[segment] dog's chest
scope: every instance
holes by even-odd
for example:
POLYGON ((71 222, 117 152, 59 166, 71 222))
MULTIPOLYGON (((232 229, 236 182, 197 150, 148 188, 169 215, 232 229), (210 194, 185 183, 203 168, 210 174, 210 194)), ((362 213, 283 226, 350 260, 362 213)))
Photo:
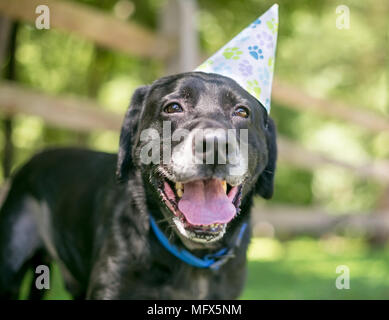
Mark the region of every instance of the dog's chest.
POLYGON ((175 277, 174 281, 171 282, 172 286, 171 286, 173 295, 172 299, 183 299, 184 295, 186 297, 184 299, 199 299, 222 298, 225 296, 223 290, 219 290, 223 287, 226 288, 228 287, 228 283, 221 284, 220 281, 223 281, 224 277, 219 274, 219 275, 214 274, 211 270, 196 269, 192 269, 188 270, 185 266, 186 271, 175 277))
POLYGON ((205 299, 209 293, 209 288, 210 282, 208 278, 204 275, 200 274, 201 275, 198 275, 196 280, 194 281, 193 288, 195 292, 194 292, 198 299, 205 299))

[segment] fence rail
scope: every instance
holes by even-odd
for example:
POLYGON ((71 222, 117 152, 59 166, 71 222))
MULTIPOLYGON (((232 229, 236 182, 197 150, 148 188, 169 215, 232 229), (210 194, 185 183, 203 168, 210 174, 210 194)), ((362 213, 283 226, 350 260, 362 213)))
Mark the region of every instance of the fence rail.
POLYGON ((35 12, 37 6, 42 5, 47 5, 50 10, 50 23, 52 27, 67 31, 72 32, 93 41, 102 46, 130 54, 142 57, 165 59, 175 50, 176 45, 174 40, 157 35, 151 31, 132 22, 126 22, 100 10, 74 2, 53 0, 2 0, 0 3, 0 13, 16 20, 20 20, 34 23, 38 15, 35 12))
MULTIPOLYGON (((56 0, 18 0, 16 1, 0 1, 0 12, 11 18, 30 22, 34 22, 37 16, 34 9, 39 5, 46 4, 50 7, 51 23, 53 27, 80 35, 104 47, 143 57, 161 59, 168 61, 177 56, 180 43, 177 33, 162 32, 158 34, 132 22, 125 22, 109 14, 82 4, 72 2, 56 0)), ((389 130, 389 118, 372 112, 362 106, 357 107, 338 101, 313 97, 297 87, 283 82, 276 78, 273 85, 272 100, 290 109, 313 112, 323 116, 327 116, 341 119, 364 128, 375 133, 389 130)))
POLYGON ((384 131, 389 131, 389 117, 377 114, 370 111, 366 108, 361 106, 351 106, 343 102, 313 97, 307 94, 299 88, 282 82, 277 79, 273 82, 272 99, 277 102, 288 108, 300 111, 308 111, 316 113, 320 115, 340 119, 364 128, 372 132, 377 133, 384 131))
POLYGON ((383 243, 389 238, 389 218, 388 211, 383 211, 359 213, 352 212, 339 215, 332 214, 320 208, 284 206, 280 205, 270 206, 264 206, 258 205, 253 208, 252 217, 253 232, 254 236, 275 236, 280 239, 287 239, 303 235, 315 237, 320 237, 329 234, 334 234, 359 236, 363 235, 371 239, 377 240, 383 243))
POLYGON ((333 158, 323 153, 311 150, 308 149, 284 137, 277 138, 277 143, 280 150, 280 160, 282 161, 304 169, 313 170, 326 165, 336 166, 349 171, 361 178, 371 178, 382 183, 387 184, 389 181, 389 162, 384 160, 380 161, 375 161, 371 160, 362 164, 357 165, 338 159, 333 158))
MULTIPOLYGON (((45 120, 48 124, 59 127, 80 131, 103 130, 112 130, 119 131, 121 126, 123 116, 103 109, 103 107, 93 100, 68 97, 50 96, 32 89, 24 87, 15 83, 6 81, 0 82, 0 110, 3 114, 12 115, 20 113, 29 115, 38 116, 45 120)), ((358 166, 336 159, 330 157, 319 152, 309 150, 279 135, 278 140, 279 151, 281 160, 306 169, 311 170, 326 165, 332 165, 340 167, 349 171, 363 178, 371 178, 386 184, 389 184, 389 162, 383 161, 379 163, 371 162, 358 166)))
POLYGON ((8 81, 0 81, 0 109, 2 113, 11 116, 20 113, 40 117, 49 124, 54 126, 85 132, 98 129, 111 130, 117 130, 121 126, 122 116, 105 110, 95 102, 87 98, 59 97, 52 96, 8 81))
MULTIPOLYGON (((46 5, 50 7, 51 27, 76 34, 104 47, 140 57, 164 60, 168 72, 195 62, 199 55, 197 51, 188 48, 198 48, 193 37, 181 39, 186 34, 173 29, 176 23, 170 24, 171 18, 179 12, 188 14, 194 5, 178 1, 172 1, 171 6, 163 15, 160 27, 162 32, 156 33, 132 22, 123 21, 105 12, 75 2, 55 0, 0 0, 0 13, 8 18, 34 23, 37 16, 34 9, 39 5, 46 5), (195 52, 188 61, 188 52, 195 52)), ((122 115, 107 111, 95 101, 79 97, 52 96, 8 81, 1 81, 0 86, 0 113, 9 116, 17 114, 25 114, 39 117, 49 124, 58 127, 87 132, 93 130, 120 130, 122 115)), ((335 230, 341 232, 347 231, 350 227, 357 232, 386 237, 389 232, 388 212, 374 213, 359 215, 334 216, 322 210, 313 208, 273 207, 263 207, 255 206, 253 218, 254 235, 264 235, 269 228, 274 228, 276 236, 287 237, 304 234, 319 236, 335 230)), ((341 102, 313 97, 297 87, 283 82, 276 78, 273 85, 273 101, 293 110, 315 113, 319 115, 339 119, 366 129, 374 133, 389 131, 389 119, 369 111, 362 106, 358 107, 341 102)), ((376 162, 371 161, 359 166, 307 149, 284 137, 280 136, 278 140, 280 160, 299 167, 310 170, 329 165, 340 167, 362 178, 374 179, 385 184, 389 184, 389 161, 376 162)), ((0 204, 6 192, 4 186, 0 190, 0 204)), ((194 32, 193 24, 186 29, 194 32)), ((184 19, 180 25, 189 19, 184 19)))

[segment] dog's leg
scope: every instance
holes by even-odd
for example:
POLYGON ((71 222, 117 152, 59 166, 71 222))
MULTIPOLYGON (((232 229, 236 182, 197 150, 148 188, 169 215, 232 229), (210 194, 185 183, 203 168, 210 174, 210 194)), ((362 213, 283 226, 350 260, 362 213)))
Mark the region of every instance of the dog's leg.
POLYGON ((86 298, 92 300, 106 300, 129 299, 137 298, 137 288, 136 283, 137 279, 144 271, 144 266, 147 265, 150 258, 146 240, 134 231, 128 233, 128 242, 123 240, 115 241, 120 237, 110 237, 103 247, 97 260, 93 268, 91 275, 86 298))
POLYGON ((31 202, 18 187, 13 186, 10 191, 0 211, 0 299, 17 299, 19 295, 20 286, 26 272, 29 268, 38 249, 42 248, 42 242, 39 237, 37 227, 33 217, 31 202))

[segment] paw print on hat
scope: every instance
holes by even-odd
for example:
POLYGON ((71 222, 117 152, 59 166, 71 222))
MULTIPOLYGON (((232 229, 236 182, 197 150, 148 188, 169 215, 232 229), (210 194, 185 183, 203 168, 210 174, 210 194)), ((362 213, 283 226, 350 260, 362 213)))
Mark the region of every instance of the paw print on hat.
POLYGON ((260 96, 261 92, 261 88, 257 80, 251 80, 247 81, 247 91, 253 95, 253 96, 258 98, 260 96))
POLYGON ((274 34, 277 32, 278 28, 278 23, 273 17, 272 19, 266 22, 266 24, 270 31, 274 34))
POLYGON ((270 74, 267 68, 265 67, 260 67, 258 71, 259 78, 261 85, 262 83, 264 87, 266 87, 270 85, 270 74))
POLYGON ((260 59, 264 59, 263 53, 262 49, 261 49, 256 45, 252 46, 249 46, 248 49, 250 54, 253 58, 257 60, 260 59))
POLYGON ((257 40, 258 39, 260 47, 265 47, 268 49, 274 48, 273 47, 273 39, 272 35, 271 35, 265 31, 260 32, 262 33, 256 35, 257 40))
POLYGON ((269 69, 269 70, 272 74, 274 70, 274 57, 269 57, 267 65, 269 69))
POLYGON ((253 66, 252 68, 252 66, 247 59, 245 59, 240 63, 239 64, 239 70, 243 76, 248 77, 246 76, 252 75, 253 66))
POLYGON ((223 53, 223 56, 227 59, 231 59, 236 60, 240 59, 240 56, 243 52, 238 49, 240 48, 236 47, 231 47, 233 48, 226 48, 223 53))
POLYGON ((268 10, 243 30, 208 59, 211 63, 204 63, 194 71, 200 71, 219 74, 230 78, 237 82, 240 86, 257 99, 268 112, 270 112, 270 106, 272 83, 274 69, 275 53, 277 37, 278 19, 278 6, 276 3, 268 10))
POLYGON ((214 69, 216 73, 230 72, 231 71, 231 67, 227 62, 223 61, 219 63, 214 66, 214 69))
POLYGON ((253 22, 250 26, 250 27, 255 29, 256 27, 262 23, 261 19, 259 18, 253 22))
POLYGON ((270 108, 270 99, 268 98, 266 98, 265 103, 265 105, 264 105, 266 109, 269 108, 270 108))

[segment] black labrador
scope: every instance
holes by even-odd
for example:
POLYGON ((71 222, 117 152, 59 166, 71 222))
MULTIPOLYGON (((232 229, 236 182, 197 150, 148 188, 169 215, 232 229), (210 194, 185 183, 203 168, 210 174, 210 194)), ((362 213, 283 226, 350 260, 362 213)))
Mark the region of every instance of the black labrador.
MULTIPOLYGON (((138 88, 133 96, 122 125, 118 155, 73 148, 47 150, 35 156, 16 173, 0 213, 0 298, 17 298, 23 277, 28 268, 56 261, 62 273, 66 287, 75 299, 233 299, 238 297, 244 285, 246 272, 246 253, 250 237, 250 211, 254 195, 258 194, 267 199, 272 197, 276 158, 276 137, 274 124, 261 104, 234 81, 221 75, 191 72, 161 78, 151 85, 138 88), (200 259, 200 265, 192 265, 195 259, 200 259), (229 152, 209 152, 217 149, 229 152)), ((29 298, 41 298, 42 291, 35 288, 33 280, 29 298)))

